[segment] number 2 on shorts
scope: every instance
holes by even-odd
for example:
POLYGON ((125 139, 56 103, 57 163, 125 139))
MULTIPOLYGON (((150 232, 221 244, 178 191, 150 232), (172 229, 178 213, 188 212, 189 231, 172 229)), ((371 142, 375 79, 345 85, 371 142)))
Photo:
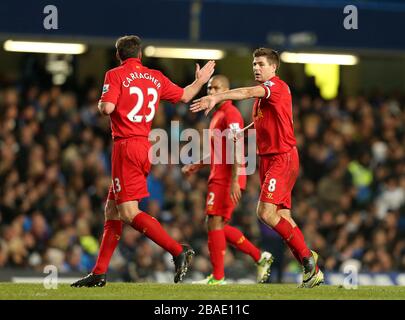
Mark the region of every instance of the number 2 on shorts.
POLYGON ((207 205, 214 205, 214 200, 215 196, 214 192, 209 192, 208 196, 209 198, 207 202, 207 205))

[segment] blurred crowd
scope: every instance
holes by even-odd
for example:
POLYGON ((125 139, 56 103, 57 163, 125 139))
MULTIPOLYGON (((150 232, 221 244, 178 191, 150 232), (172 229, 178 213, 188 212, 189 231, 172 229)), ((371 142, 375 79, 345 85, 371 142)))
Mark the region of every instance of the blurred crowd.
MULTIPOLYGON (((45 265, 56 265, 60 272, 78 271, 85 273, 92 269, 98 252, 104 221, 104 205, 110 182, 110 170, 111 140, 109 118, 98 114, 97 105, 101 88, 89 87, 80 94, 54 86, 46 89, 35 85, 24 88, 13 86, 0 88, 0 269, 7 267, 42 271, 45 265)), ((405 271, 405 101, 398 97, 358 96, 327 101, 301 93, 293 99, 294 122, 301 164, 300 175, 293 192, 293 215, 302 229, 310 247, 320 253, 322 267, 327 271, 340 271, 344 261, 357 260, 362 271, 376 272, 405 271)), ((197 253, 193 263, 193 271, 205 277, 210 271, 204 208, 209 170, 204 170, 186 179, 181 173, 181 165, 154 165, 148 180, 151 197, 142 201, 141 208, 158 219, 175 239, 192 244, 197 253)), ((125 227, 119 246, 112 258, 110 269, 129 281, 158 280, 155 275, 172 272, 173 266, 170 255, 130 227, 125 227)), ((275 250, 279 271, 300 272, 299 267, 278 236, 259 222, 255 213, 260 190, 258 172, 248 177, 247 188, 231 223, 242 230, 252 241, 262 248, 275 250)), ((154 127, 169 129, 170 121, 179 120, 182 128, 206 128, 210 120, 201 114, 190 114, 186 105, 171 106, 162 102, 154 120, 154 127)), ((238 277, 255 276, 255 266, 249 258, 230 248, 227 252, 225 262, 227 276, 238 277)), ((249 123, 249 111, 244 120, 249 123)))

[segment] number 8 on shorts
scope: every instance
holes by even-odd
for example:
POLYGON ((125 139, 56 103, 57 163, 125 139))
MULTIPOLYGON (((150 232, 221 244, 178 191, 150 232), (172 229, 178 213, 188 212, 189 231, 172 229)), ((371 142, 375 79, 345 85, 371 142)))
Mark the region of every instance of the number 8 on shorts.
POLYGON ((269 180, 269 184, 268 189, 269 192, 274 192, 276 188, 276 180, 277 179, 273 178, 269 180))

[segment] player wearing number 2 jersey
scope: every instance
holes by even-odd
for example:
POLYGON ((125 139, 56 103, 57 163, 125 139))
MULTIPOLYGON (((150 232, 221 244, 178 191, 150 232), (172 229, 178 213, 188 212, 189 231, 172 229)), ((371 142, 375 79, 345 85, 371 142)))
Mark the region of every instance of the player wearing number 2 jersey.
MULTIPOLYGON (((213 272, 205 279, 194 283, 200 284, 217 285, 225 283, 224 260, 227 243, 251 257, 257 265, 257 282, 264 283, 268 279, 273 258, 270 252, 262 252, 238 229, 229 224, 234 210, 241 197, 241 192, 246 186, 246 174, 242 164, 243 148, 237 148, 234 143, 234 161, 230 161, 232 150, 229 146, 229 138, 233 139, 233 135, 228 133, 240 133, 244 125, 242 116, 238 109, 229 101, 223 101, 213 115, 210 123, 211 139, 210 165, 211 169, 208 184, 206 208, 208 236, 208 246, 213 272)), ((208 82, 207 89, 209 95, 229 90, 229 79, 222 75, 216 75, 208 82)), ((184 166, 182 170, 186 175, 193 174, 205 166, 203 161, 199 163, 184 166)))
MULTIPOLYGON (((230 244, 240 251, 250 256, 257 265, 257 282, 262 283, 266 282, 269 276, 271 264, 273 260, 272 254, 268 252, 262 252, 238 229, 229 224, 234 210, 242 195, 242 191, 246 186, 246 174, 242 164, 243 148, 237 148, 235 143, 234 148, 235 152, 233 161, 227 161, 231 156, 232 152, 228 145, 234 135, 228 136, 229 130, 235 134, 240 133, 244 125, 242 116, 237 108, 229 101, 223 101, 218 107, 212 117, 210 125, 211 137, 210 167, 211 171, 208 180, 207 201, 206 206, 208 237, 208 247, 213 272, 204 280, 193 282, 199 284, 217 285, 225 284, 224 258, 227 244, 230 244)), ((208 82, 207 89, 209 95, 229 90, 229 79, 222 75, 216 75, 208 82)), ((205 166, 204 161, 199 163, 185 165, 182 170, 184 174, 189 175, 196 172, 205 166)))
POLYGON ((105 286, 106 282, 106 274, 109 262, 121 235, 123 221, 145 235, 173 255, 175 270, 174 282, 181 282, 186 273, 194 253, 190 247, 180 244, 168 235, 164 229, 156 219, 139 210, 138 203, 141 199, 148 196, 147 184, 146 179, 151 166, 148 156, 150 145, 148 137, 153 119, 161 99, 174 103, 190 101, 208 80, 214 71, 215 61, 209 61, 202 69, 196 64, 196 78, 194 82, 183 89, 173 83, 159 71, 147 68, 141 64, 141 42, 138 36, 125 36, 118 39, 116 43, 116 55, 121 63, 119 67, 109 70, 106 74, 101 98, 98 106, 101 113, 110 117, 113 141, 112 162, 112 181, 105 209, 105 221, 103 237, 97 261, 93 271, 85 277, 72 284, 75 287, 105 286))
POLYGON ((318 255, 309 249, 299 228, 291 216, 291 192, 298 176, 299 166, 299 161, 293 127, 292 106, 291 94, 288 85, 275 75, 280 63, 279 55, 276 51, 266 48, 256 49, 253 55, 253 68, 255 79, 260 84, 253 87, 235 89, 198 99, 190 106, 193 113, 205 109, 207 114, 219 102, 227 100, 239 100, 251 98, 256 98, 253 108, 253 118, 256 131, 257 145, 260 162, 261 195, 257 210, 258 217, 268 226, 274 229, 284 240, 296 258, 303 265, 303 278, 302 287, 313 287, 323 282, 323 275, 317 264, 318 255))

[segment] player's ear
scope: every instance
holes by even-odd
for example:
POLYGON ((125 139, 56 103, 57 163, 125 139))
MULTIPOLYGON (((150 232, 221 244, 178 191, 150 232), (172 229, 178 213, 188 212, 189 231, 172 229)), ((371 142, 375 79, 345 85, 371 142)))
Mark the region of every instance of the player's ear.
POLYGON ((139 50, 138 54, 138 58, 141 59, 142 59, 142 50, 139 50))

